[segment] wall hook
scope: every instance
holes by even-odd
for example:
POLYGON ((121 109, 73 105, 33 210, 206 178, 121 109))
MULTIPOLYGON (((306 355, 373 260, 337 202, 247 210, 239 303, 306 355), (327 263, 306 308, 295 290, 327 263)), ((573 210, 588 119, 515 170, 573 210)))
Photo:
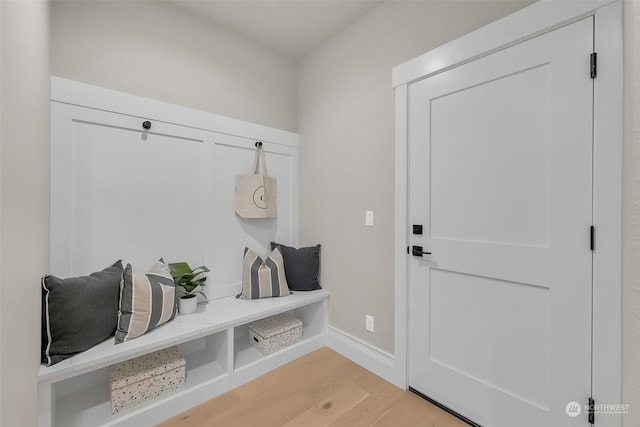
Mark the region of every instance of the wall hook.
POLYGON ((260 141, 256 141, 255 143, 255 147, 258 148, 263 146, 263 143, 260 141))
POLYGON ((145 121, 142 124, 142 126, 145 130, 149 130, 151 127, 151 122, 149 121, 145 121))

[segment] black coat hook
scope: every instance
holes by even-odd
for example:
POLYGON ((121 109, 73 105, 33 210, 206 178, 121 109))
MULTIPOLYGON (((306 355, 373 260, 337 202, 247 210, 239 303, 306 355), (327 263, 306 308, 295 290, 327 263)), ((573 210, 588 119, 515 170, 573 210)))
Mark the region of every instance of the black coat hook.
POLYGON ((145 121, 142 124, 142 126, 145 130, 149 130, 151 127, 151 122, 149 121, 145 121))
POLYGON ((255 147, 258 148, 263 146, 263 143, 261 141, 257 141, 256 143, 255 141, 255 147))

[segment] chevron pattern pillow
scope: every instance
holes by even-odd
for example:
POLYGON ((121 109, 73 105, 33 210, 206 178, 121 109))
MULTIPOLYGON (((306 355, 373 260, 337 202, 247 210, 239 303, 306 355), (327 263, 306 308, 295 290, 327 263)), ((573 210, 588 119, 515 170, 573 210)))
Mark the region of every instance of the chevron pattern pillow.
POLYGON ((134 274, 131 264, 127 264, 124 270, 120 287, 120 303, 117 329, 115 335, 115 343, 118 344, 138 337, 160 325, 172 320, 177 314, 175 284, 166 263, 161 259, 145 274, 134 274))
POLYGON ((244 249, 243 267, 242 274, 242 293, 237 296, 242 299, 253 299, 286 296, 290 294, 285 274, 284 263, 280 248, 276 247, 271 253, 268 258, 264 261, 252 251, 247 248, 244 249))

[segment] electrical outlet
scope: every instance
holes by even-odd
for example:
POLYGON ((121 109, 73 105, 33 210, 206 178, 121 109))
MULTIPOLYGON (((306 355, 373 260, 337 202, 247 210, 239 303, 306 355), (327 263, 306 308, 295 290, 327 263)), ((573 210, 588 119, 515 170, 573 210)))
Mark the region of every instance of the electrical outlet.
POLYGON ((368 226, 374 226, 374 212, 372 211, 366 211, 365 216, 365 225, 368 226))
POLYGON ((374 331, 374 317, 369 315, 365 315, 366 330, 373 333, 374 331))

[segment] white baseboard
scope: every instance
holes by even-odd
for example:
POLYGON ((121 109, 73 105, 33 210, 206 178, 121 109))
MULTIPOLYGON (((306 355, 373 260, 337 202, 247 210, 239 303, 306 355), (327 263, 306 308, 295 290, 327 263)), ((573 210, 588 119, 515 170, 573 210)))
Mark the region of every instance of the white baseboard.
POLYGON ((380 377, 400 387, 404 387, 405 385, 398 384, 395 380, 397 376, 395 370, 395 360, 394 356, 368 344, 361 340, 331 326, 327 324, 325 336, 326 345, 330 348, 346 357, 380 377))

